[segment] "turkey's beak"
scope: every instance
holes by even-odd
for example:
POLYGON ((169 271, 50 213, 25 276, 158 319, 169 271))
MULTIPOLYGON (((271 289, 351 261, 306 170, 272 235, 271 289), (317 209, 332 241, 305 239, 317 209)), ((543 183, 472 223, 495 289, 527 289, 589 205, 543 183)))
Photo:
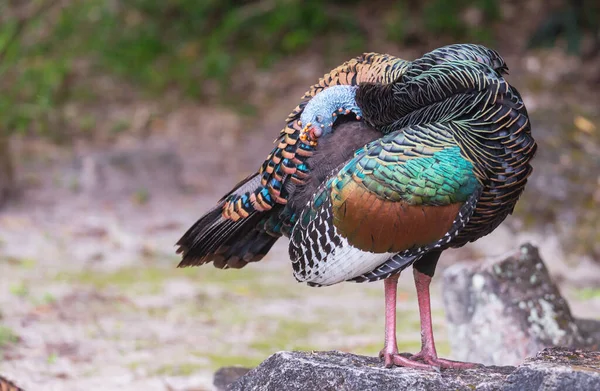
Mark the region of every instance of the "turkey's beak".
POLYGON ((312 123, 308 123, 303 129, 299 139, 312 146, 317 146, 317 140, 322 134, 322 130, 318 127, 312 126, 312 123))
POLYGON ((320 137, 322 134, 322 129, 318 127, 312 127, 309 131, 309 135, 311 139, 316 141, 316 139, 320 137))

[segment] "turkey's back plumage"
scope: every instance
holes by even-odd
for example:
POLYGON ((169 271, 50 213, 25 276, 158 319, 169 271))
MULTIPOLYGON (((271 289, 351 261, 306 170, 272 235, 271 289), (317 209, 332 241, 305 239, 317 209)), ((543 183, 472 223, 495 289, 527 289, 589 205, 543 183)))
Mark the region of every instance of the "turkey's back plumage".
POLYGON ((386 278, 413 263, 426 253, 463 245, 491 232, 511 213, 531 172, 530 161, 537 147, 531 135, 527 112, 517 91, 509 85, 500 73, 485 63, 466 60, 452 61, 431 66, 421 73, 394 85, 367 84, 358 88, 356 98, 367 122, 377 124, 378 129, 387 135, 369 144, 318 189, 307 208, 303 212, 291 236, 290 255, 294 263, 295 276, 300 280, 319 285, 333 284, 343 280, 370 281, 386 278), (380 116, 380 107, 386 107, 386 116, 380 116))
MULTIPOLYGON (((459 147, 462 156, 473 165, 473 173, 481 185, 473 195, 462 207, 451 231, 440 240, 423 247, 407 250, 396 255, 378 268, 355 279, 357 281, 371 281, 385 278, 409 265, 427 252, 443 250, 449 247, 460 247, 490 233, 500 225, 508 215, 512 213, 532 171, 531 160, 535 154, 537 146, 531 134, 531 127, 525 106, 517 90, 507 84, 504 92, 498 94, 495 85, 485 93, 478 94, 465 111, 458 112, 452 121, 448 122, 446 127, 459 147)), ((405 118, 394 123, 391 127, 402 127, 411 119, 405 118)), ((414 112, 414 116, 418 117, 420 112, 414 112)), ((404 130, 410 136, 411 130, 404 130)))
POLYGON ((507 67, 497 53, 481 47, 456 45, 436 50, 411 63, 386 55, 368 54, 352 60, 335 69, 310 88, 298 106, 288 117, 286 126, 277 140, 278 144, 257 173, 241 182, 191 228, 178 243, 183 259, 180 266, 198 265, 209 262, 220 268, 239 267, 262 258, 281 235, 291 236, 290 253, 297 279, 314 284, 330 284, 344 280, 369 281, 385 278, 417 261, 423 254, 472 241, 492 231, 513 209, 531 171, 529 162, 535 151, 526 110, 518 93, 502 76, 507 67), (327 86, 361 83, 355 96, 366 123, 344 123, 348 118, 337 119, 333 133, 320 137, 318 148, 300 139, 300 116, 310 99, 322 99, 335 91, 327 86))
POLYGON ((511 213, 523 190, 532 169, 530 162, 538 148, 531 134, 531 127, 527 111, 519 92, 507 83, 503 76, 487 65, 470 61, 453 61, 437 65, 420 74, 418 78, 394 86, 392 98, 396 105, 397 112, 409 113, 381 128, 385 131, 400 129, 415 123, 425 124, 443 120, 445 130, 451 133, 453 139, 460 148, 461 155, 473 165, 473 172, 482 186, 482 193, 469 223, 453 241, 451 246, 460 246, 490 233, 511 213), (426 104, 419 107, 419 102, 433 102, 426 104))

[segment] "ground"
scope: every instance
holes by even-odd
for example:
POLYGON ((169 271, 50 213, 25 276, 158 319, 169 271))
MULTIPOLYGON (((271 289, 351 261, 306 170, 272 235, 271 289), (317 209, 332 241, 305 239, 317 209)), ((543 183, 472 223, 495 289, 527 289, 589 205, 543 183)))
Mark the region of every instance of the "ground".
MULTIPOLYGON (((305 87, 296 86, 279 103, 272 96, 270 109, 251 123, 223 108, 180 106, 162 117, 157 130, 142 142, 125 137, 108 153, 100 146, 71 149, 14 139, 23 191, 20 199, 0 211, 0 373, 31 389, 91 390, 110 389, 135 390, 210 390, 213 371, 224 365, 256 365, 277 350, 338 350, 375 356, 383 344, 383 283, 345 284, 324 288, 311 288, 294 282, 287 253, 287 243, 282 239, 263 261, 240 270, 219 271, 211 266, 179 270, 173 245, 185 230, 237 181, 256 168, 269 150, 285 116, 305 87)), ((566 137, 551 126, 560 120, 572 124, 577 115, 589 116, 585 103, 581 114, 571 111, 559 117, 548 117, 552 95, 546 90, 536 91, 540 84, 554 85, 546 80, 531 79, 522 91, 531 111, 539 118, 535 131, 544 147, 539 171, 547 175, 534 177, 517 215, 490 236, 474 244, 444 254, 438 273, 451 263, 497 256, 528 240, 539 246, 551 272, 562 281, 561 287, 577 317, 600 318, 600 294, 588 280, 597 282, 600 275, 595 264, 573 261, 553 226, 528 223, 539 218, 539 203, 564 202, 564 198, 540 198, 551 184, 547 168, 558 160, 551 152, 552 137, 566 137)), ((400 278, 398 313, 399 350, 417 351, 420 343, 418 313, 411 272, 400 278)), ((433 316, 439 354, 450 357, 438 277, 433 283, 433 316)), ((593 149, 597 129, 575 124, 573 142, 564 145, 575 150, 583 144, 593 149)), ((155 106, 138 102, 135 107, 122 109, 143 117, 155 106)), ((566 195, 579 191, 567 182, 566 195)), ((569 171, 557 179, 571 180, 569 171)))

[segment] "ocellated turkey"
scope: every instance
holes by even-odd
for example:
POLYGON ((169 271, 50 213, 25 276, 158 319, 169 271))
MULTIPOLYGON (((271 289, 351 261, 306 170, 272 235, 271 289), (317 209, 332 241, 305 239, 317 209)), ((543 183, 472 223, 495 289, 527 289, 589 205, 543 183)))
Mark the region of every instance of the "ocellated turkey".
POLYGON ((296 280, 315 286, 330 285, 345 281, 362 282, 384 280, 386 304, 385 347, 380 353, 387 367, 394 365, 431 369, 435 366, 462 368, 472 365, 438 358, 433 337, 428 289, 440 255, 446 248, 462 246, 492 232, 512 211, 532 170, 530 162, 536 150, 526 109, 518 91, 503 78, 508 68, 497 52, 479 45, 457 44, 437 49, 412 62, 383 54, 369 53, 344 63, 326 75, 308 91, 288 118, 275 147, 258 171, 239 183, 189 229, 177 243, 182 257, 181 266, 193 266, 211 262, 218 268, 240 268, 263 257, 280 236, 290 237, 289 252, 296 280), (409 358, 399 355, 396 342, 395 323, 396 290, 399 273, 412 264, 421 316, 422 351, 409 358))

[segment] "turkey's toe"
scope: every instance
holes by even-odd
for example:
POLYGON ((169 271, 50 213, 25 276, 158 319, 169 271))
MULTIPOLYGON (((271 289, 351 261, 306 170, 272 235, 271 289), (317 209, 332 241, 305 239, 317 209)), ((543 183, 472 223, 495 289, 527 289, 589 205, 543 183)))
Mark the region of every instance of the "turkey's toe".
POLYGON ((454 369, 468 369, 482 366, 481 364, 466 362, 456 361, 440 358, 436 356, 422 353, 424 352, 420 352, 410 356, 410 360, 414 362, 421 361, 429 365, 445 369, 451 368, 454 369))
POLYGON ((439 368, 433 365, 429 365, 425 363, 421 363, 410 359, 403 356, 397 353, 392 353, 386 352, 382 350, 379 354, 380 359, 383 359, 385 368, 390 368, 396 366, 418 369, 432 371, 438 371, 439 373, 439 368))

